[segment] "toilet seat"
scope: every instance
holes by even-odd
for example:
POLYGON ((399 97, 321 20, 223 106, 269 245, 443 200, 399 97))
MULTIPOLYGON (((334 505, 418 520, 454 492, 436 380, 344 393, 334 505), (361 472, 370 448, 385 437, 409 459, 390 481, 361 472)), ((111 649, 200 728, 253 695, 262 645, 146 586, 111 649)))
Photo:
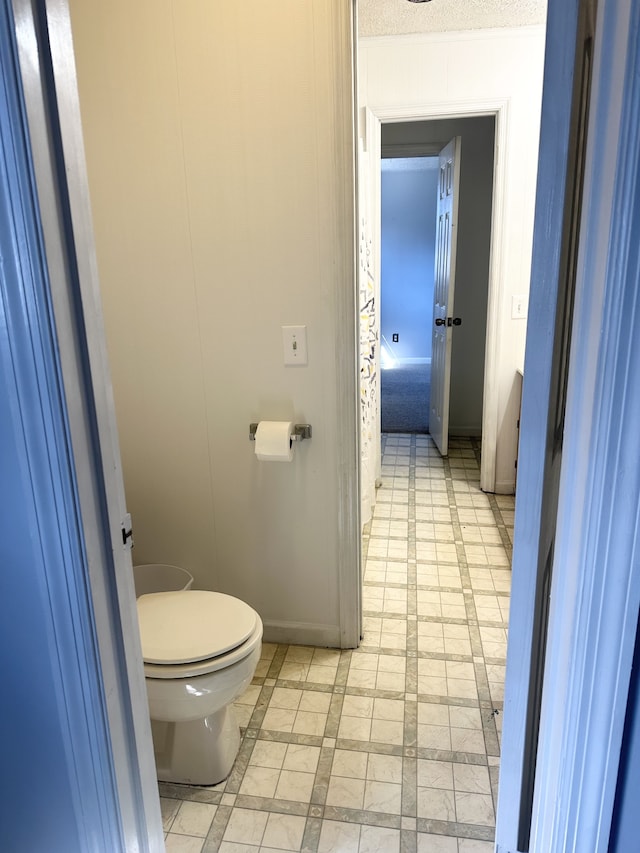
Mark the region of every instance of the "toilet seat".
POLYGON ((146 594, 137 599, 137 605, 145 675, 154 678, 185 678, 208 673, 230 666, 250 654, 261 640, 262 624, 258 614, 246 603, 232 596, 220 593, 198 590, 146 594))

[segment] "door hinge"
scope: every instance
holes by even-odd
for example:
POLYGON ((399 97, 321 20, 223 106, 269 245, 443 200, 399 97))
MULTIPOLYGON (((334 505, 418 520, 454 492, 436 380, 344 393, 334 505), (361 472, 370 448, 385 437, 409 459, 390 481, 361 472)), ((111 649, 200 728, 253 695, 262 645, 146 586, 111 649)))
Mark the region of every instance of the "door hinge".
POLYGON ((123 545, 130 550, 134 546, 131 515, 128 512, 124 517, 121 525, 122 541, 123 545))

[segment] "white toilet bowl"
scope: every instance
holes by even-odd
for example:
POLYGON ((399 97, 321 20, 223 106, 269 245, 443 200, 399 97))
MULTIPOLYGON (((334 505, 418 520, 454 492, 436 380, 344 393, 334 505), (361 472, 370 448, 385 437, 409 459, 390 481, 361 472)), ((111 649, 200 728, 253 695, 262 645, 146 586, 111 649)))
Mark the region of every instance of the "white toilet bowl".
POLYGON ((215 592, 187 590, 146 594, 137 599, 145 678, 151 719, 158 780, 201 785, 217 784, 228 776, 239 748, 241 734, 231 705, 252 680, 261 652, 262 623, 258 614, 247 604, 234 597, 215 592))

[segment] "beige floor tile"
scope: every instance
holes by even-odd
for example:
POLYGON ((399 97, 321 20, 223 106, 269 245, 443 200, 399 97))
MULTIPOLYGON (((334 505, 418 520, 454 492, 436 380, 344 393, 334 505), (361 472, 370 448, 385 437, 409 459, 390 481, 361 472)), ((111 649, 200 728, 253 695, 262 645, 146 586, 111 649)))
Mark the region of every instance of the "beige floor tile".
POLYGON ((316 648, 313 653, 312 664, 337 667, 341 658, 341 654, 340 650, 324 648, 316 648))
POLYGON ((297 710, 299 706, 303 691, 299 689, 275 687, 272 694, 269 704, 270 708, 297 710))
POLYGON ((452 750, 458 752, 465 752, 477 754, 485 754, 485 746, 483 732, 481 731, 469 729, 463 729, 451 727, 450 732, 452 750))
POLYGON ((309 802, 311 798, 311 794, 314 780, 314 774, 295 771, 283 770, 280 775, 280 778, 275 793, 275 798, 300 802, 309 802))
POLYGON ((381 632, 379 642, 381 648, 388 649, 406 650, 406 636, 396 633, 385 633, 381 632))
POLYGON ((417 853, 458 853, 457 839, 450 837, 418 832, 417 835, 417 853))
POLYGON ((378 668, 378 672, 388 672, 405 674, 406 668, 406 659, 402 656, 381 654, 379 657, 378 668))
POLYGON ((417 796, 417 811, 418 817, 441 821, 456 821, 454 793, 448 790, 427 788, 418 787, 417 796))
POLYGON ((292 732, 297 712, 293 710, 274 708, 268 708, 262 723, 262 729, 281 732, 292 732))
POLYGON ((324 734, 327 718, 326 714, 303 711, 298 711, 295 720, 292 731, 297 734, 315 735, 320 736, 324 734))
POLYGON ((493 801, 491 795, 462 792, 456 792, 455 796, 456 812, 458 821, 462 823, 466 823, 478 825, 491 826, 495 825, 495 818, 493 806, 493 801))
POLYGON ((449 762, 419 759, 417 763, 417 782, 419 787, 454 790, 454 776, 453 765, 449 762))
POLYGON ((338 733, 338 739, 365 741, 370 740, 371 730, 371 719, 367 718, 342 716, 339 724, 338 733))
POLYGON ((381 621, 381 630, 383 633, 396 634, 406 637, 407 631, 406 621, 399 618, 394 618, 384 617, 381 621))
POLYGON ((450 724, 452 727, 482 730, 482 721, 479 709, 462 706, 448 706, 450 724))
POLYGON ((451 729, 447 726, 421 725, 419 724, 417 728, 417 739, 418 747, 430 749, 448 750, 452 750, 451 739, 451 729))
POLYGON ((488 768, 484 766, 457 763, 453 765, 453 781, 456 792, 463 792, 484 794, 491 795, 491 788, 488 768))
POLYGON ((365 784, 364 799, 363 805, 366 810, 390 814, 401 814, 401 799, 402 789, 401 785, 388 782, 380 782, 368 780, 365 784))
POLYGON ((418 693, 434 696, 448 696, 447 681, 445 677, 433 676, 425 676, 418 674, 417 684, 418 684, 418 693))
POLYGON ((361 670, 377 671, 378 665, 378 655, 370 653, 356 651, 352 656, 350 667, 351 671, 356 670, 361 670))
POLYGON ((374 718, 371 724, 371 729, 370 738, 373 742, 396 745, 402 745, 404 738, 404 727, 402 722, 376 719, 374 718))
POLYGON ((404 692, 405 688, 405 677, 404 673, 382 671, 378 671, 375 684, 376 689, 397 692, 404 692))
POLYGON ((287 748, 286 744, 272 741, 256 740, 249 762, 249 766, 254 765, 262 767, 281 769, 283 764, 287 748))
POLYGON ((283 764, 283 769, 315 774, 317 768, 320 755, 320 748, 315 746, 311 746, 300 744, 289 744, 286 748, 286 753, 283 764))
POLYGON ((223 840, 228 841, 259 846, 262 840, 268 819, 268 813, 259 811, 239 808, 234 808, 231 813, 226 829, 223 836, 223 840))
POLYGON ((272 798, 274 795, 281 771, 277 768, 272 768, 256 766, 249 766, 245 772, 242 782, 240 786, 239 793, 244 795, 261 797, 272 798))
POLYGON ((181 804, 180 800, 173 799, 164 797, 160 797, 161 814, 163 823, 163 828, 165 832, 169 831, 176 815, 181 804))
POLYGON ((404 702, 401 700, 378 698, 373 699, 373 717, 377 719, 402 722, 404 719, 404 702))
POLYGON ((369 718, 373 716, 374 702, 374 698, 366 696, 361 696, 348 694, 344 696, 342 711, 342 716, 369 718))
POLYGON ((442 726, 450 726, 450 721, 449 715, 450 711, 449 706, 441 704, 428 703, 418 702, 418 723, 423 724, 442 726))
POLYGON ((347 679, 347 686, 355 688, 373 689, 376 687, 377 675, 377 670, 356 670, 350 669, 347 679))
POLYGON ((391 756, 374 753, 370 753, 368 759, 366 770, 366 778, 371 781, 384 781, 398 784, 402 784, 402 758, 398 756, 391 756))
POLYGON ((289 662, 285 661, 282 666, 280 672, 279 677, 284 680, 293 681, 306 681, 310 665, 297 662, 289 662))
POLYGON ((333 776, 339 776, 365 780, 367 773, 367 761, 368 757, 367 753, 348 750, 336 749, 334 754, 331 772, 333 776))
POLYGON ((310 647, 300 646, 289 646, 288 650, 285 656, 285 662, 290 662, 294 661, 298 662, 309 663, 313 657, 314 650, 310 647))
POLYGON ((290 851, 297 851, 301 849, 306 821, 304 817, 280 814, 269 814, 266 827, 262 842, 262 849, 267 848, 290 851))
POLYGON ((472 663, 464 661, 454 661, 446 660, 446 674, 448 679, 452 679, 470 681, 475 683, 475 671, 472 663))
POLYGON ((361 810, 363 807, 365 784, 365 779, 360 779, 341 776, 332 776, 330 779, 326 803, 333 806, 361 810))
POLYGON ((360 825, 337 821, 324 820, 322 825, 317 853, 359 853, 360 825))
POLYGON ((204 838, 169 833, 165 840, 165 845, 166 853, 201 853, 204 842, 204 838))
POLYGON ((399 853, 400 847, 400 832, 396 829, 364 825, 361 830, 359 849, 359 853, 399 853))
POLYGON ((180 806, 171 827, 171 832, 174 833, 194 836, 205 837, 208 832, 216 812, 218 806, 202 803, 185 801, 180 806))
POLYGON ((438 659, 422 658, 418 660, 418 672, 419 676, 427 676, 444 678, 447 674, 446 661, 438 659))
POLYGON ((306 678, 306 682, 317 684, 325 684, 330 685, 335 683, 336 673, 336 669, 332 667, 315 665, 313 664, 309 666, 306 678))

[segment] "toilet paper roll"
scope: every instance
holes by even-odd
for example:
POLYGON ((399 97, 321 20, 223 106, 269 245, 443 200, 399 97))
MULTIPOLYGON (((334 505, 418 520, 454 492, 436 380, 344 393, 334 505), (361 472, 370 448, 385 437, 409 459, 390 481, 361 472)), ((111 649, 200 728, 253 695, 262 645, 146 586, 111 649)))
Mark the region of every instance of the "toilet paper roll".
POLYGON ((294 428, 293 422, 271 421, 260 421, 258 425, 255 436, 255 454, 260 461, 283 462, 290 462, 293 458, 293 442, 291 438, 294 428))

